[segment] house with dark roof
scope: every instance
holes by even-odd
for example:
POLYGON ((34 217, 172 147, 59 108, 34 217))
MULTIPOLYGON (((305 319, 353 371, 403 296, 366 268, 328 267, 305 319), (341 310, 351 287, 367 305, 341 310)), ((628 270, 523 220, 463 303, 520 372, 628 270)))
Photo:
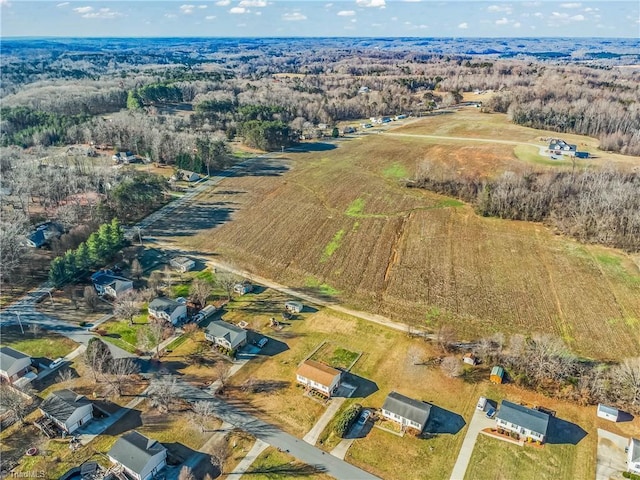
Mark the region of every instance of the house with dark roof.
POLYGON ((115 275, 111 270, 100 270, 92 275, 91 279, 98 294, 102 296, 108 296, 106 297, 116 298, 124 293, 133 289, 133 281, 126 278, 115 275))
POLYGON ((170 322, 174 325, 176 325, 181 321, 187 317, 187 307, 185 303, 181 303, 175 300, 165 297, 160 297, 151 301, 148 306, 148 312, 150 316, 170 322))
POLYGON ((247 343, 247 332, 243 329, 237 326, 221 320, 217 320, 212 322, 205 328, 205 338, 210 341, 227 349, 234 351, 247 343))
POLYGON ((309 389, 316 391, 329 398, 340 385, 341 375, 340 371, 323 363, 312 360, 306 360, 301 364, 296 372, 296 379, 299 384, 303 385, 309 389))
POLYGON ((68 433, 72 433, 93 418, 93 407, 92 402, 82 395, 80 395, 68 389, 65 389, 52 392, 41 404, 40 407, 42 414, 53 421, 59 428, 68 433))
POLYGON ((148 480, 155 477, 166 465, 167 454, 167 450, 162 444, 155 440, 147 437, 134 430, 123 435, 118 439, 108 453, 108 456, 112 463, 117 465, 116 471, 119 469, 124 472, 127 476, 137 480, 148 480))
POLYGON ((517 434, 522 438, 528 439, 541 442, 545 441, 550 418, 549 414, 507 401, 503 400, 496 416, 496 425, 498 429, 508 430, 517 434))
POLYGON ((393 391, 388 394, 382 407, 382 416, 401 425, 403 429, 410 428, 422 432, 425 427, 431 411, 431 405, 425 402, 416 400, 405 396, 397 392, 393 391))
POLYGON ((5 346, 0 348, 0 379, 9 383, 13 383, 20 378, 27 374, 30 370, 32 361, 31 357, 21 352, 10 347, 5 346))
POLYGON ((548 149, 553 154, 559 154, 566 155, 575 156, 577 148, 577 145, 569 144, 564 141, 560 139, 551 139, 548 149))
POLYGON ((171 259, 170 264, 174 269, 180 272, 184 273, 189 271, 195 267, 195 261, 185 256, 179 256, 171 259))
POLYGON ((49 242, 52 238, 56 238, 61 236, 63 232, 63 228, 59 225, 53 222, 47 222, 37 226, 32 232, 27 235, 26 242, 28 246, 35 248, 41 247, 49 242))
POLYGON ((640 474, 640 440, 634 438, 630 438, 628 447, 627 452, 628 457, 627 460, 627 467, 628 471, 636 474, 640 474))

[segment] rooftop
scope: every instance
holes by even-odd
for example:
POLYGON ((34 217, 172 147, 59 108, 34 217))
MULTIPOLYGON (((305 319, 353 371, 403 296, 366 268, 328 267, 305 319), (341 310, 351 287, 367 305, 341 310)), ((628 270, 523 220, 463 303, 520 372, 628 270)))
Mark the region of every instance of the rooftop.
POLYGON ((0 347, 0 370, 7 372, 16 361, 21 359, 30 358, 29 356, 21 352, 10 347, 4 346, 6 347, 0 347))
POLYGON ((156 440, 148 438, 134 430, 123 435, 119 438, 108 453, 109 456, 117 462, 123 465, 135 473, 142 473, 151 458, 163 451, 167 449, 156 440))
POLYGON ((330 386, 336 377, 341 375, 340 371, 334 368, 320 362, 312 360, 307 360, 301 364, 296 373, 303 377, 314 381, 325 386, 330 386))
POLYGON ((68 389, 64 389, 62 390, 54 391, 40 404, 40 409, 52 417, 64 423, 78 408, 92 404, 87 398, 68 389))
POLYGON ((393 391, 388 394, 383 405, 383 409, 396 414, 402 417, 417 423, 424 428, 430 414, 431 405, 425 402, 413 399, 405 396, 397 392, 393 391))
POLYGON ((545 413, 527 407, 503 400, 496 418, 519 426, 540 434, 546 435, 549 421, 549 415, 545 413))

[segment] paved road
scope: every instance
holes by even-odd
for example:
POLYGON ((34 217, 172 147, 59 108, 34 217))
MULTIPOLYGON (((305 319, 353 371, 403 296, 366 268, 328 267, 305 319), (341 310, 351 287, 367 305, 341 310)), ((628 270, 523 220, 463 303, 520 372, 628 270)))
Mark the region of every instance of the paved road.
POLYGON ((476 409, 470 422, 460 451, 452 472, 450 479, 453 480, 463 480, 478 436, 483 429, 492 427, 494 425, 494 421, 487 418, 485 412, 476 409))
POLYGON ((202 390, 185 383, 181 382, 179 395, 187 401, 192 402, 203 400, 213 403, 217 417, 247 432, 266 443, 277 448, 284 450, 302 462, 317 468, 340 480, 365 480, 378 478, 305 442, 281 430, 275 426, 267 423, 231 404, 202 390))
POLYGON ((626 461, 625 448, 628 444, 628 439, 621 436, 602 429, 598 429, 597 461, 596 472, 596 480, 608 480, 611 478, 621 478, 621 472, 626 471, 626 461))

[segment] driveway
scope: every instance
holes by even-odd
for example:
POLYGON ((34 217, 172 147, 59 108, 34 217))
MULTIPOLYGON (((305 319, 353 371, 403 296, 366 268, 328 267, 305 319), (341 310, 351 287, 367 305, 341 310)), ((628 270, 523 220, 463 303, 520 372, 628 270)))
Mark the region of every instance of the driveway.
POLYGON ((328 407, 320 418, 307 434, 303 438, 304 441, 312 445, 316 444, 320 435, 342 405, 346 400, 346 398, 334 398, 331 399, 328 407))
POLYGON ((485 412, 476 409, 470 422, 460 451, 452 472, 450 479, 453 480, 461 480, 464 478, 476 441, 478 436, 483 429, 492 427, 495 423, 494 420, 487 418, 485 412))
POLYGON ((208 401, 212 403, 217 416, 221 419, 247 432, 272 446, 282 449, 299 460, 309 465, 327 473, 337 479, 361 480, 377 479, 374 475, 368 473, 315 447, 244 411, 228 402, 190 385, 180 382, 180 397, 190 402, 202 400, 208 401))
POLYGON ((617 435, 605 430, 598 429, 597 461, 596 472, 596 480, 609 480, 610 478, 623 479, 621 473, 627 470, 625 449, 628 445, 628 438, 617 435))

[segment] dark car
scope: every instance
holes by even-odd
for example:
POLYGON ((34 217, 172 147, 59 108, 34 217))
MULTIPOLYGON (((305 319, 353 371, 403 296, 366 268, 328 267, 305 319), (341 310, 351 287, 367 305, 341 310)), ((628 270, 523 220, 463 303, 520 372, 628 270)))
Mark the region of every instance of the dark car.
POLYGON ((492 418, 493 418, 496 413, 496 411, 495 409, 491 407, 491 409, 490 407, 486 413, 486 417, 491 419, 492 418))

